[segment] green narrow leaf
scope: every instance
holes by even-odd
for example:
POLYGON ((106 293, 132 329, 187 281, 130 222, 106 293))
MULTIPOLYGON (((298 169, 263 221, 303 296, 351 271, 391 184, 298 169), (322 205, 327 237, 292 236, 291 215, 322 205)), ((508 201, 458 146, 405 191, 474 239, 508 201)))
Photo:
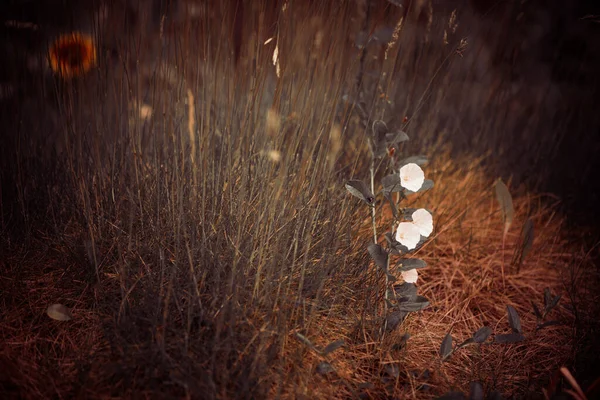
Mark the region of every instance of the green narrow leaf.
POLYGON ((395 202, 390 195, 390 193, 384 190, 383 193, 384 197, 388 202, 390 205, 394 218, 397 220, 399 216, 398 214, 398 210, 395 202))
POLYGON ((300 341, 308 347, 312 349, 312 350, 316 350, 315 346, 312 343, 308 338, 298 332, 296 332, 295 335, 300 341))
POLYGON ((387 175, 382 178, 381 183, 383 187, 383 191, 389 194, 395 192, 399 192, 403 190, 403 188, 401 185, 401 180, 400 175, 396 173, 397 174, 393 174, 387 175))
POLYGON ((349 193, 358 198, 370 206, 374 205, 375 198, 374 194, 370 190, 367 185, 367 184, 362 181, 358 180, 351 180, 344 184, 349 193))
POLYGON ((523 232, 521 240, 521 249, 519 263, 520 265, 529 253, 532 247, 534 239, 534 225, 532 219, 528 218, 523 228, 523 232))
POLYGON ((388 145, 396 145, 398 144, 409 140, 409 137, 405 132, 401 131, 397 131, 395 132, 389 132, 385 135, 386 141, 388 145))
POLYGON ((472 337, 467 339, 458 345, 457 346, 456 348, 457 350, 472 344, 475 344, 475 342, 473 338, 472 337))
POLYGON ((515 343, 520 342, 525 340, 525 338, 522 334, 516 333, 513 333, 509 334, 505 334, 495 335, 494 340, 495 343, 502 344, 515 343))
POLYGON ((395 239, 395 238, 394 234, 390 232, 386 232, 384 235, 385 239, 389 246, 388 250, 390 254, 398 255, 405 254, 405 252, 399 247, 400 245, 395 239))
POLYGON ((410 334, 407 332, 400 337, 398 343, 394 344, 392 348, 392 350, 398 351, 403 349, 406 345, 406 344, 410 337, 410 334))
POLYGON ((552 320, 539 324, 536 329, 538 331, 547 327, 552 326, 560 325, 562 324, 558 321, 556 320, 552 320))
MULTIPOLYGON (((416 210, 417 212, 418 208, 414 208, 404 207, 406 208, 402 208, 402 217, 408 221, 412 221, 412 215, 416 210)), ((427 209, 426 210, 432 214, 433 214, 431 210, 427 209)))
POLYGON ((445 336, 441 344, 439 352, 441 358, 444 360, 452 353, 452 337, 449 331, 445 336))
POLYGON ((398 311, 411 312, 415 312, 420 311, 429 306, 429 301, 425 297, 421 296, 417 296, 413 299, 415 300, 400 303, 397 307, 398 311))
POLYGON ((378 267, 380 267, 386 274, 388 271, 388 254, 383 247, 375 243, 371 243, 368 247, 368 251, 370 255, 375 262, 378 267))
POLYGON ((554 297, 553 298, 547 308, 546 314, 553 310, 561 299, 561 295, 558 295, 554 297))
POLYGON ((397 364, 386 364, 384 367, 386 373, 392 377, 394 378, 398 378, 400 373, 400 372, 399 368, 397 364))
POLYGON ((552 301, 552 296, 549 288, 545 288, 544 291, 544 308, 547 310, 552 301))
POLYGON ((504 235, 506 235, 513 221, 514 211, 512 197, 510 193, 508 188, 501 179, 498 179, 495 184, 496 196, 501 209, 502 217, 504 224, 504 235))
POLYGON ((520 322, 520 318, 517 312, 513 306, 507 305, 508 319, 509 325, 512 329, 514 333, 522 333, 521 323, 520 322))
MULTIPOLYGON (((388 299, 384 299, 384 300, 389 308, 391 309, 395 307, 395 304, 393 303, 388 299)), ((388 294, 391 294, 392 292, 392 291, 388 289, 388 294)), ((390 296, 391 298, 391 295, 390 296)))
MULTIPOLYGON (((421 187, 417 192, 423 192, 429 190, 434 187, 434 183, 433 181, 429 179, 425 179, 421 187)), ((408 194, 412 194, 417 193, 407 189, 404 189, 404 193, 408 194)))
POLYGON ((70 310, 65 306, 61 304, 52 304, 47 309, 47 315, 51 318, 58 321, 67 321, 72 319, 72 315, 70 310))
POLYGON ((474 333, 472 337, 475 343, 481 343, 485 342, 492 332, 491 328, 487 326, 484 326, 474 333))
POLYGON ((387 155, 387 151, 386 136, 388 132, 388 128, 384 121, 378 120, 373 123, 372 128, 372 136, 371 140, 373 155, 375 158, 379 158, 383 157, 387 155))
POLYGON ((394 285, 393 288, 396 297, 400 299, 414 300, 417 295, 417 289, 415 284, 406 282, 401 283, 403 284, 394 285))
POLYGON ((419 192, 421 192, 432 189, 434 186, 434 181, 429 179, 425 179, 420 189, 419 188, 419 192))
POLYGON ((531 301, 531 302, 533 309, 535 315, 538 320, 539 320, 543 319, 542 315, 539 309, 535 303, 536 302, 531 301))
POLYGON ((326 375, 327 374, 335 371, 335 370, 331 364, 323 361, 318 364, 316 368, 316 372, 322 375, 326 375))
POLYGON ((399 311, 394 311, 387 316, 385 321, 386 331, 390 332, 394 331, 405 318, 407 314, 407 312, 399 311))
POLYGON ((325 347, 322 351, 321 354, 326 355, 333 352, 346 344, 344 340, 337 340, 333 342, 332 342, 325 347))
POLYGON ((396 264, 401 268, 399 268, 402 272, 414 269, 421 269, 426 267, 427 266, 426 262, 420 259, 402 259, 396 264))

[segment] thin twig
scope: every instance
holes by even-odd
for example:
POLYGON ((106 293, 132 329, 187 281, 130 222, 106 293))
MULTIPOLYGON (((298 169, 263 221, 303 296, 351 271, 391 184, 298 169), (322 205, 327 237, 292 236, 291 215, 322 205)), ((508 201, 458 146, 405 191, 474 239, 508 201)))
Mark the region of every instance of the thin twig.
MULTIPOLYGON (((370 187, 371 193, 375 193, 374 187, 375 165, 375 159, 373 154, 371 161, 370 172, 370 187)), ((371 213, 373 232, 373 239, 375 244, 377 244, 377 236, 376 219, 376 215, 375 206, 371 207, 371 213)))

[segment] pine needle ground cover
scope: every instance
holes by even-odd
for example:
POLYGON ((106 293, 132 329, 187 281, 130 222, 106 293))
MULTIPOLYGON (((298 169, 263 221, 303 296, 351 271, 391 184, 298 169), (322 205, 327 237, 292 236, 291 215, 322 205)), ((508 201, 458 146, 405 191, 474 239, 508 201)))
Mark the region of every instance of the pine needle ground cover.
MULTIPOLYGON (((0 292, 0 390, 6 398, 427 398, 489 395, 518 398, 539 398, 563 390, 579 395, 575 378, 590 356, 597 303, 597 278, 585 227, 573 228, 554 195, 536 191, 515 162, 499 176, 497 159, 511 153, 511 142, 496 137, 512 120, 488 118, 465 134, 447 110, 448 100, 461 91, 470 100, 456 108, 468 119, 479 111, 501 111, 502 84, 456 86, 470 60, 468 42, 453 30, 452 13, 404 12, 391 3, 281 4, 274 14, 267 2, 245 4, 240 47, 232 36, 237 7, 193 8, 191 2, 174 10, 162 10, 154 29, 141 30, 120 7, 96 9, 87 33, 56 37, 85 38, 86 52, 95 59, 47 62, 48 53, 41 52, 40 67, 26 77, 46 91, 14 107, 29 119, 5 123, 15 134, 2 139, 2 226, 0 292), (407 221, 402 211, 425 210, 432 216, 432 229, 418 234, 413 244, 401 228, 418 222, 413 211, 407 221), (392 255, 421 261, 404 262, 398 270, 386 267, 392 255), (408 171, 421 171, 427 179, 412 187, 407 182, 414 177, 408 171), (402 187, 382 196, 393 174, 402 187), (403 170, 397 161, 418 154, 409 164, 419 166, 403 170), (105 28, 122 25, 123 36, 105 28), (499 151, 485 154, 486 142, 499 151)), ((553 151, 540 145, 528 149, 540 154, 553 151)))

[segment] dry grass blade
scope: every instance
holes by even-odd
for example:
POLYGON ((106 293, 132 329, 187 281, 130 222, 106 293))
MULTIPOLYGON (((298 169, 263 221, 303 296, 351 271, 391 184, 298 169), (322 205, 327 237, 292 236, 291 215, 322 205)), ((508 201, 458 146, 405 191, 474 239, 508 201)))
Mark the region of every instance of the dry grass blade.
MULTIPOLYGON (((74 69, 65 67, 61 46, 52 50, 56 62, 36 68, 13 68, 19 84, 0 82, 1 116, 11 116, 10 133, 0 138, 0 370, 12 372, 0 377, 0 397, 15 398, 315 398, 434 398, 453 388, 467 393, 474 375, 507 397, 522 398, 538 393, 549 372, 570 364, 581 343, 573 334, 582 322, 592 324, 597 301, 595 266, 585 246, 574 237, 553 198, 520 188, 511 195, 502 180, 494 184, 504 223, 498 223, 498 205, 489 191, 497 175, 481 144, 497 149, 501 158, 508 153, 506 132, 516 132, 529 155, 534 137, 514 115, 545 117, 539 99, 505 98, 516 83, 487 76, 495 57, 470 34, 468 48, 454 18, 443 17, 446 45, 432 15, 432 2, 421 1, 411 12, 378 2, 256 1, 209 2, 186 0, 149 10, 139 9, 145 2, 122 2, 132 7, 101 7, 85 17, 60 20, 93 21, 92 37, 82 36, 89 60, 74 69), (433 211, 435 229, 421 247, 392 272, 420 271, 418 283, 393 283, 383 237, 406 211, 417 206, 433 211), (390 204, 374 199, 388 164, 412 162, 424 167, 426 192, 406 193, 405 209, 390 211, 390 204), (379 119, 396 134, 385 136, 393 148, 378 148, 382 165, 370 164, 368 130, 379 119), (53 322, 43 312, 58 299, 78 312, 68 323, 53 322), (504 259, 518 252, 520 269, 504 271, 504 259), (527 313, 547 286, 545 309, 527 313), (507 304, 522 315, 507 317, 507 304), (507 344, 490 343, 491 332, 507 344), (452 342, 478 344, 452 349, 452 342), (535 332, 550 311, 552 320, 535 332), (522 236, 508 228, 524 225, 522 236), (452 138, 453 151, 444 143, 452 138)), ((44 38, 43 60, 51 41, 41 23, 34 34, 7 48, 28 62, 30 41, 44 38)), ((10 21, 10 34, 35 30, 10 21)), ((389 192, 398 191, 398 174, 387 179, 389 192)), ((61 306, 53 316, 64 320, 72 315, 61 306)), ((86 2, 68 2, 75 7, 92 7, 86 2)))
POLYGON ((514 218, 514 209, 513 204, 512 197, 508 188, 504 182, 500 179, 498 179, 495 184, 496 197, 500 206, 502 218, 504 225, 504 229, 503 238, 505 237, 509 230, 514 218))
POLYGON ((560 369, 561 374, 565 377, 571 386, 574 390, 574 392, 570 391, 569 391, 573 396, 579 400, 585 400, 588 398, 582 390, 577 381, 566 367, 562 366, 560 369))

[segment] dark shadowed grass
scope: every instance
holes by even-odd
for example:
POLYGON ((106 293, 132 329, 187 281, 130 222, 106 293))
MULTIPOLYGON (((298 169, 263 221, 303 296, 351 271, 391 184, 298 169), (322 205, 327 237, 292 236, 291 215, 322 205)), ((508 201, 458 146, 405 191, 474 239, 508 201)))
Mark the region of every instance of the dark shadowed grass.
MULTIPOLYGON (((94 73, 69 82, 45 76, 53 108, 42 99, 21 134, 2 151, 15 163, 1 175, 13 202, 3 201, 2 277, 0 290, 3 349, 0 358, 0 388, 10 395, 37 398, 59 397, 244 398, 347 398, 362 393, 373 398, 388 396, 430 398, 457 387, 465 391, 472 379, 516 398, 538 392, 560 365, 571 365, 580 347, 577 327, 592 319, 593 268, 585 250, 573 243, 551 197, 529 195, 525 187, 515 190, 516 221, 502 247, 502 224, 492 187, 494 178, 475 156, 452 157, 439 142, 436 119, 410 121, 409 133, 418 146, 425 144, 436 160, 425 170, 437 187, 414 202, 435 212, 436 234, 418 255, 430 265, 420 277, 419 289, 433 305, 422 313, 411 315, 398 330, 381 339, 382 277, 371 264, 365 247, 371 237, 369 213, 343 190, 344 180, 369 174, 365 132, 345 95, 364 101, 371 115, 387 120, 392 106, 380 92, 415 93, 408 101, 415 111, 422 103, 430 117, 449 95, 438 83, 455 49, 438 51, 411 31, 389 50, 387 59, 360 61, 360 52, 350 49, 349 38, 355 34, 365 10, 349 5, 296 5, 278 15, 278 39, 265 44, 269 21, 259 18, 269 4, 260 1, 249 14, 247 26, 248 48, 240 65, 233 67, 228 21, 234 11, 225 6, 211 14, 173 18, 147 38, 138 30, 111 39, 118 55, 102 56, 94 73), (465 339, 484 324, 497 333, 507 333, 506 304, 518 309, 526 333, 536 327, 529 300, 541 302, 544 287, 564 296, 556 316, 562 324, 530 335, 524 344, 464 349, 442 365, 436 355, 442 339, 451 327, 454 338, 465 339), (315 370, 320 357, 298 339, 298 332, 320 348, 342 338, 347 344, 329 357, 337 372, 323 376, 315 370), (536 226, 535 246, 519 271, 510 263, 519 244, 520 228, 529 216, 536 226), (67 322, 50 321, 44 310, 55 302, 71 308, 74 318, 67 322), (352 90, 362 67, 364 97, 352 90), (281 74, 278 78, 271 58, 277 45, 281 74), (410 92, 401 86, 410 70, 415 72, 410 92), (412 334, 406 346, 397 346, 403 332, 412 334), (45 135, 44 127, 52 119, 58 129, 45 135), (413 38, 412 48, 415 57, 403 56, 413 38), (389 365, 397 365, 398 374, 390 374, 389 365), (39 136, 57 147, 44 145, 39 136)), ((379 224, 389 226, 389 215, 383 207, 379 224)), ((393 119, 399 126, 403 112, 396 110, 393 119)))

